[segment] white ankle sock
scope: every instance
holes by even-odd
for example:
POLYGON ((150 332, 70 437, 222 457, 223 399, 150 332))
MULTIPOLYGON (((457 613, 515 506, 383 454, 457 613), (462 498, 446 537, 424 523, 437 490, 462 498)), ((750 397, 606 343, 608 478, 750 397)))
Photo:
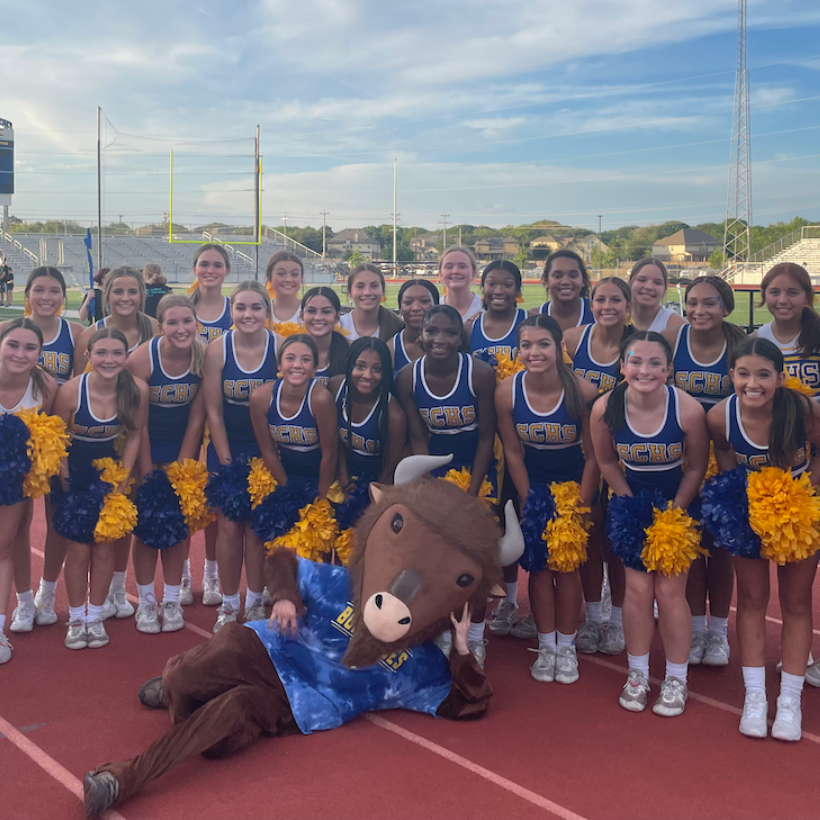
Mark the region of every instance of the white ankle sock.
POLYGON ((585 604, 585 613, 586 620, 600 624, 603 622, 602 609, 602 605, 601 601, 593 602, 587 601, 585 604))
POLYGON ((485 623, 483 621, 479 623, 475 623, 471 622, 468 631, 468 642, 476 641, 480 642, 484 640, 485 623))
POLYGON ((238 612, 240 605, 240 597, 239 593, 232 595, 227 595, 223 594, 223 603, 231 607, 234 613, 238 612))
POLYGON ((694 632, 707 633, 708 629, 707 620, 707 616, 705 615, 692 615, 692 631, 694 632))
POLYGON ((628 666, 630 670, 633 669, 639 671, 647 680, 649 676, 649 653, 641 656, 634 656, 628 653, 628 666))
POLYGON ((6 618, 7 616, 4 614, 0 614, 0 633, 3 633, 5 628, 6 618))
POLYGON ((569 634, 565 634, 558 631, 557 634, 557 641, 556 646, 557 650, 574 647, 575 643, 576 632, 569 634))
POLYGON ((217 577, 218 573, 217 568, 217 560, 212 561, 207 559, 205 560, 204 575, 205 578, 217 577))
POLYGON ((33 592, 30 589, 22 593, 17 593, 16 597, 18 605, 22 606, 30 604, 33 606, 34 602, 33 592))
POLYGON ((726 636, 728 631, 728 618, 719 618, 711 615, 709 622, 708 632, 721 635, 726 636))
POLYGON ((103 605, 98 606, 92 605, 89 602, 87 608, 87 613, 86 622, 91 623, 98 620, 102 620, 102 615, 104 607, 103 605))
POLYGON ((512 604, 517 605, 517 601, 518 581, 513 582, 505 582, 506 595, 503 601, 512 604))
POLYGON ((666 678, 674 677, 679 679, 685 683, 687 682, 688 662, 685 662, 681 664, 677 664, 670 662, 667 658, 666 663, 666 678))
POLYGON ((765 667, 747 667, 743 666, 742 671, 746 694, 759 694, 766 695, 765 682, 765 667))
POLYGON ((57 581, 51 582, 41 578, 39 586, 39 590, 48 595, 54 595, 56 589, 57 581))
POLYGON ((546 633, 537 632, 539 649, 549 648, 555 651, 557 647, 557 633, 554 629, 552 632, 546 633))
POLYGON ((114 571, 110 587, 111 591, 123 590, 124 592, 127 571, 114 571))
POLYGON ((790 696, 794 698, 800 703, 801 697, 804 684, 804 676, 797 676, 781 671, 781 683, 780 694, 790 696))
POLYGON ((612 625, 622 626, 622 607, 618 607, 613 605, 611 611, 609 622, 612 625))
POLYGON ((86 609, 85 604, 78 607, 69 607, 69 621, 73 621, 77 620, 85 622, 86 618, 86 609))
POLYGON ((137 585, 139 600, 139 606, 144 606, 152 603, 156 605, 156 600, 153 583, 144 585, 138 584, 137 585))
POLYGON ((246 610, 250 608, 260 602, 262 598, 262 592, 255 592, 248 589, 246 592, 245 602, 245 606, 246 610))
POLYGON ((186 559, 184 563, 183 570, 183 577, 187 577, 190 578, 191 576, 190 560, 186 559))
POLYGON ((180 585, 174 585, 164 584, 163 599, 163 603, 168 602, 174 602, 179 603, 180 593, 180 585))

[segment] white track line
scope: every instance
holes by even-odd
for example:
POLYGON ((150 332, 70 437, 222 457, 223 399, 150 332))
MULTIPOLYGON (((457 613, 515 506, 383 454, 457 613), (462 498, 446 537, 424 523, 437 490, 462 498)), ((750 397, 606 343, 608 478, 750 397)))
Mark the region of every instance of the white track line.
MULTIPOLYGON (((15 746, 54 779, 81 801, 84 801, 83 785, 81 781, 4 719, 0 715, 0 732, 15 746)), ((110 809, 101 816, 107 820, 125 820, 125 818, 114 809, 110 809)), ((9 775, 8 768, 4 774, 9 775)))
POLYGON ((584 817, 534 792, 451 751, 423 737, 401 727, 382 717, 372 714, 366 714, 364 718, 377 726, 393 733, 457 765, 506 790, 528 802, 565 820, 585 820, 584 817))

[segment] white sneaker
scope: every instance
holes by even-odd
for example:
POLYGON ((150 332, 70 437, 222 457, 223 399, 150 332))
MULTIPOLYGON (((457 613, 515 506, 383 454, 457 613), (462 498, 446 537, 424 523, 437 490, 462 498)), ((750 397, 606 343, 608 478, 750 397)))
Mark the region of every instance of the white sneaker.
POLYGON ((178 631, 184 628, 184 617, 181 603, 173 601, 164 601, 161 606, 162 618, 162 632, 173 632, 178 631))
POLYGON ((34 623, 36 611, 35 607, 33 603, 17 605, 13 612, 9 630, 16 633, 32 632, 34 623))
POLYGON ((139 632, 146 634, 158 634, 161 630, 159 621, 158 608, 155 601, 149 601, 148 603, 142 604, 138 607, 136 614, 136 627, 139 632))
POLYGON ((677 716, 683 713, 688 695, 688 687, 685 682, 674 676, 669 676, 662 682, 659 696, 653 707, 653 713, 667 717, 677 716))
POLYGON ((10 660, 13 648, 8 638, 4 632, 0 632, 0 664, 4 664, 10 660))
POLYGON ((810 685, 816 687, 820 687, 820 660, 819 662, 809 665, 807 668, 805 676, 805 682, 810 685))
POLYGON ((585 620, 578 630, 576 637, 575 644, 577 652, 584 654, 593 654, 599 651, 603 636, 603 624, 589 620, 585 620))
POLYGON ((262 594, 262 604, 265 606, 272 606, 273 600, 271 595, 267 587, 268 586, 264 586, 262 594))
POLYGON ((183 575, 181 580, 179 600, 179 604, 182 606, 189 606, 193 604, 194 600, 192 588, 192 580, 190 575, 183 575))
POLYGON ((767 718, 768 706, 765 693, 752 693, 745 696, 744 706, 739 728, 740 732, 746 736, 756 738, 767 738, 768 730, 767 718))
POLYGON ((203 597, 202 601, 205 606, 218 606, 222 604, 223 598, 219 588, 219 580, 217 576, 203 577, 203 597))
POLYGON ((802 714, 800 701, 789 695, 780 695, 777 700, 777 708, 775 720, 772 727, 772 737, 779 740, 793 742, 800 740, 802 733, 802 714))
POLYGON ((726 635, 712 632, 708 634, 708 644, 703 656, 702 662, 704 666, 718 667, 729 665, 730 649, 726 635))
POLYGON ((599 650, 601 653, 609 655, 620 655, 625 649, 625 637, 622 625, 608 622, 605 627, 599 650))
POLYGON ((55 603, 55 597, 54 593, 46 593, 38 588, 34 601, 36 611, 35 614, 35 623, 38 625, 50 625, 56 623, 58 618, 54 609, 55 603))
POLYGON ((628 678, 622 690, 619 700, 619 704, 624 708, 630 711, 639 712, 645 710, 648 700, 648 693, 650 689, 648 680, 637 669, 630 669, 628 673, 628 678))
POLYGON ((130 618, 135 612, 135 608, 128 599, 124 589, 119 589, 115 590, 110 590, 104 608, 102 619, 105 620, 113 616, 119 619, 130 618))
POLYGON ((531 675, 534 680, 547 683, 555 681, 556 655, 555 650, 551 647, 544 647, 537 649, 529 649, 533 652, 537 652, 538 656, 530 668, 531 675))
POLYGON ((243 621, 248 622, 262 620, 267 620, 268 617, 264 605, 261 599, 249 607, 246 606, 243 621))
POLYGON ((492 614, 488 628, 493 635, 502 636, 508 636, 518 620, 518 606, 512 602, 502 601, 496 608, 492 614))
POLYGON ((537 637, 537 629, 532 614, 530 613, 512 627, 510 633, 513 637, 521 639, 528 639, 537 637))
POLYGON ((707 633, 697 631, 693 631, 690 646, 689 665, 700 665, 703 661, 706 650, 708 646, 708 638, 707 633))
POLYGON ((218 633, 226 624, 237 622, 237 615, 229 604, 223 603, 218 610, 218 616, 213 629, 214 634, 218 633))
POLYGON ((110 640, 105 629, 104 622, 100 619, 86 623, 88 643, 87 644, 88 648, 100 648, 106 646, 110 640))
POLYGON ((436 637, 433 641, 447 659, 449 659, 452 649, 452 633, 450 629, 447 629, 436 637))
POLYGON ((68 648, 74 650, 84 649, 88 647, 88 636, 85 622, 80 620, 73 620, 68 623, 68 629, 64 644, 68 648))
POLYGON ((486 657, 486 648, 487 640, 480 640, 468 641, 468 650, 474 657, 480 668, 484 669, 486 657))
POLYGON ((579 681, 578 661, 575 647, 564 647, 557 650, 555 665, 555 682, 563 684, 571 684, 579 681))

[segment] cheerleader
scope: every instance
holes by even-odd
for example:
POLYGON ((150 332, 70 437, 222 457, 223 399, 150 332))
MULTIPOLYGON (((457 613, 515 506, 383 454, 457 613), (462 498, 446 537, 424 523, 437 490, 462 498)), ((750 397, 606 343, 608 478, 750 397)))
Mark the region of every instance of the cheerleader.
POLYGON ((392 485, 394 471, 402 455, 407 433, 405 414, 392 395, 393 383, 390 355, 386 345, 378 339, 364 338, 356 341, 350 348, 345 375, 332 378, 328 386, 336 402, 338 431, 344 450, 338 461, 338 474, 341 487, 348 487, 355 477, 392 485))
POLYGON ((488 264, 482 273, 481 284, 483 296, 482 303, 485 312, 479 314, 467 326, 467 332, 471 354, 483 358, 503 354, 513 360, 517 354, 518 328, 527 317, 526 310, 517 307, 522 285, 521 273, 517 266, 510 262, 498 260, 488 264))
POLYGON ((301 305, 301 316, 307 334, 312 338, 318 353, 318 363, 314 378, 326 385, 331 377, 344 373, 346 365, 349 344, 345 336, 335 330, 340 317, 341 305, 338 295, 329 286, 313 287, 304 295, 301 305))
POLYGON ((267 264, 265 273, 266 287, 272 302, 272 319, 274 323, 299 323, 301 319, 301 307, 299 297, 299 291, 302 287, 304 274, 303 263, 299 256, 287 251, 279 251, 271 256, 267 264))
POLYGON ((392 359, 394 379, 402 367, 419 359, 424 354, 419 343, 422 323, 426 312, 435 304, 439 304, 440 299, 438 290, 434 284, 424 279, 409 279, 401 285, 398 295, 398 307, 400 315, 404 322, 404 328, 387 342, 392 359))
MULTIPOLYGON (((188 293, 195 306, 200 338, 207 344, 217 339, 232 326, 230 299, 222 293, 223 284, 231 269, 230 257, 222 245, 208 243, 199 247, 194 255, 192 270, 195 280, 188 293)), ((209 606, 219 606, 222 602, 217 569, 216 552, 217 524, 213 522, 204 529, 205 553, 205 565, 202 585, 203 591, 203 604, 209 606)), ((183 606, 193 604, 192 580, 190 570, 190 561, 186 556, 181 584, 180 601, 183 606)))
POLYGON ((475 256, 471 250, 465 246, 456 245, 447 248, 441 256, 439 262, 439 274, 442 287, 442 295, 441 304, 446 304, 456 309, 465 323, 473 319, 483 311, 482 300, 471 291, 471 285, 477 274, 478 264, 475 256))
MULTIPOLYGON (((813 486, 820 480, 820 464, 817 455, 820 444, 820 407, 796 391, 785 388, 784 356, 776 345, 765 339, 751 338, 736 346, 729 357, 729 371, 735 394, 716 405, 707 415, 719 468, 725 472, 741 464, 749 472, 773 465, 788 471, 795 477, 808 470, 813 486)), ((801 736, 801 696, 812 638, 812 587, 820 553, 815 551, 812 557, 778 566, 777 575, 783 624, 781 637, 782 659, 781 686, 771 736, 784 741, 798 741, 801 736)), ((737 630, 746 695, 739 729, 743 735, 760 738, 766 737, 768 709, 765 686, 765 654, 766 614, 770 593, 770 563, 762 558, 733 555, 733 562, 737 578, 737 630)))
MULTIPOLYGON (((279 485, 286 485, 289 479, 296 477, 318 481, 318 496, 324 499, 336 475, 337 445, 336 412, 332 397, 327 388, 313 379, 319 354, 310 336, 303 334, 291 335, 282 343, 278 358, 280 377, 254 391, 251 397, 251 419, 261 455, 267 468, 279 485)), ((314 499, 305 499, 305 504, 314 499)))
MULTIPOLYGON (((421 340, 426 355, 400 371, 397 378, 397 395, 407 417, 411 448, 413 454, 453 455, 452 463, 433 471, 433 475, 443 475, 451 469, 458 471, 467 468, 470 472, 469 494, 477 497, 486 478, 492 486, 491 497, 498 498, 493 454, 496 420, 494 403, 495 375, 491 366, 459 350, 463 336, 463 323, 457 310, 449 305, 436 305, 429 310, 423 322, 421 340)), ((470 650, 482 666, 486 655, 484 636, 484 609, 473 613, 469 640, 470 650)))
MULTIPOLYGON (((206 350, 203 385, 210 440, 207 450, 207 467, 212 473, 236 460, 245 461, 261 454, 251 423, 249 402, 252 392, 276 378, 276 335, 265 326, 271 315, 270 300, 264 286, 254 281, 245 281, 237 285, 230 298, 233 329, 225 333, 206 350)), ((245 620, 255 620, 266 617, 262 602, 264 557, 262 546, 250 527, 250 521, 232 521, 219 510, 217 516, 218 530, 216 548, 218 568, 223 594, 223 604, 219 607, 214 632, 218 632, 226 623, 236 622, 239 609, 239 588, 244 556, 247 584, 245 604, 245 620)))
MULTIPOLYGON (((37 365, 43 343, 43 335, 38 325, 30 319, 22 317, 5 323, 0 331, 0 414, 4 415, 24 410, 40 410, 50 414, 57 389, 56 380, 37 365)), ((28 577, 28 583, 18 586, 17 605, 13 613, 9 631, 20 632, 31 632, 35 607, 30 585, 30 553, 24 557, 15 545, 29 546, 28 532, 32 513, 31 498, 12 505, 0 505, 0 665, 10 660, 12 647, 5 633, 6 614, 17 562, 17 582, 21 584, 21 576, 28 577), (28 571, 19 565, 22 561, 29 564, 28 571)))
MULTIPOLYGON (((741 329, 725 321, 734 309, 734 295, 731 287, 720 277, 703 277, 695 280, 686 287, 685 302, 688 323, 662 333, 673 348, 673 376, 676 387, 695 398, 707 412, 732 392, 728 369, 728 361, 734 347, 747 338, 741 329)), ((706 533, 704 537, 710 555, 697 557, 690 568, 687 589, 687 596, 692 614, 692 638, 689 665, 728 666, 730 651, 727 635, 728 618, 734 583, 731 556, 726 551, 714 545, 706 533), (707 596, 709 601, 708 626, 706 612, 707 596)))
POLYGON ((816 395, 820 392, 820 319, 813 307, 815 295, 810 276, 804 268, 794 263, 780 263, 771 268, 762 279, 761 286, 762 303, 774 318, 771 322, 762 326, 752 335, 774 343, 782 352, 788 374, 797 378, 816 395))
MULTIPOLYGON (((617 497, 657 491, 676 508, 685 509, 697 494, 708 464, 708 436, 703 409, 695 399, 666 383, 671 373, 672 351, 665 339, 655 332, 639 332, 627 338, 622 347, 621 366, 624 379, 617 387, 597 400, 592 408, 590 423, 595 453, 603 478, 617 497)), ((654 633, 653 600, 657 600, 660 630, 666 656, 666 675, 653 711, 667 717, 683 713, 687 696, 687 667, 691 636, 691 616, 685 596, 687 572, 672 577, 627 567, 623 617, 630 672, 619 701, 626 710, 641 711, 646 707, 649 688, 649 652, 654 633)))
POLYGON ((674 330, 686 322, 681 316, 662 305, 668 288, 668 274, 663 262, 653 257, 647 257, 637 262, 630 271, 629 282, 632 293, 632 323, 636 330, 661 333, 665 330, 674 330))
MULTIPOLYGON (((129 475, 136 463, 148 409, 148 386, 140 379, 135 379, 125 368, 129 342, 117 327, 104 327, 94 331, 88 340, 84 354, 90 366, 90 372, 76 376, 60 388, 55 403, 55 411, 69 426, 71 441, 67 462, 60 474, 64 485, 68 478, 78 479, 90 471, 94 460, 104 458, 116 459, 115 443, 122 430, 125 437, 121 461, 129 475)), ((100 648, 110 642, 104 624, 104 610, 114 569, 114 545, 109 543, 80 543, 69 540, 64 573, 69 602, 69 621, 65 644, 68 649, 100 648)), ((118 488, 120 492, 127 492, 129 481, 127 477, 118 488)))
POLYGON ((594 321, 589 301, 590 279, 583 261, 576 252, 568 250, 560 250, 553 253, 546 259, 542 282, 549 300, 538 307, 530 309, 529 315, 544 314, 556 319, 563 333, 571 328, 593 323, 594 321))
POLYGON ((386 342, 394 336, 402 327, 401 319, 394 313, 381 305, 385 298, 385 279, 379 268, 367 262, 356 267, 350 274, 347 281, 348 298, 354 303, 352 311, 341 316, 339 323, 350 343, 363 336, 373 336, 386 342))
MULTIPOLYGON (((518 328, 518 355, 526 370, 502 381, 495 391, 498 426, 504 448, 505 463, 526 515, 526 503, 532 487, 548 487, 553 482, 578 482, 584 504, 590 504, 597 489, 598 473, 591 447, 583 447, 584 440, 589 441, 589 413, 586 405, 598 395, 595 387, 572 372, 563 359, 561 329, 556 321, 542 314, 527 318, 518 328)), ((545 554, 542 565, 528 565, 530 604, 538 635, 538 656, 531 668, 531 677, 540 682, 574 683, 579 678, 575 639, 581 600, 580 572, 555 572, 547 567, 545 554)))
MULTIPOLYGON (((585 605, 585 619, 578 631, 575 648, 583 654, 592 654, 599 651, 605 654, 616 655, 624 651, 625 645, 622 616, 624 589, 624 570, 620 559, 611 554, 604 530, 606 494, 592 508, 593 525, 588 544, 587 560, 580 569, 585 605), (611 607, 608 621, 604 625, 603 602, 603 590, 609 584, 611 607), (607 569, 606 577, 604 571, 605 561, 607 569)), ((616 277, 600 279, 593 288, 590 297, 594 324, 569 329, 564 336, 565 350, 575 373, 594 385, 600 394, 610 390, 617 384, 620 376, 620 346, 634 330, 630 323, 631 291, 624 281, 616 277)))
MULTIPOLYGON (((65 303, 66 293, 65 281, 60 271, 52 267, 40 267, 31 272, 25 290, 25 305, 31 319, 41 330, 45 339, 39 359, 40 366, 55 378, 58 386, 66 382, 74 373, 74 350, 77 340, 84 329, 80 324, 67 321, 59 315, 65 303)), ((66 544, 53 530, 53 514, 50 496, 45 496, 47 530, 44 548, 45 557, 42 577, 34 600, 35 610, 33 624, 48 625, 58 621, 54 610, 56 585, 65 559, 66 544)), ((29 547, 25 544, 20 545, 28 552, 29 547)), ((20 564, 26 563, 21 555, 20 564)), ((16 629, 12 625, 12 631, 24 631, 16 629)))
MULTIPOLYGON (((161 335, 140 346, 128 359, 127 368, 137 378, 147 382, 149 389, 147 433, 140 472, 144 476, 173 462, 197 458, 200 449, 205 418, 204 395, 200 391, 206 346, 198 336, 196 312, 193 303, 184 295, 166 295, 158 304, 157 314, 161 335)), ((133 545, 133 561, 139 599, 136 615, 136 629, 147 634, 177 631, 185 627, 180 598, 183 569, 189 539, 161 551, 164 585, 162 605, 158 607, 154 592, 154 579, 158 551, 135 537, 133 545)))

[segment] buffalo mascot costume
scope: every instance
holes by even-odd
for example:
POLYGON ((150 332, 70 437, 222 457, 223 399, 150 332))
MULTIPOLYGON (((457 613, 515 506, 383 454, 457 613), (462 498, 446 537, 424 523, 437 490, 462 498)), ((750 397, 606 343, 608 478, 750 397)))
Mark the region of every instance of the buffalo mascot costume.
POLYGON ((486 506, 451 483, 426 476, 427 471, 449 461, 450 457, 410 456, 397 467, 394 486, 370 485, 371 503, 356 525, 354 550, 348 568, 310 562, 283 548, 270 553, 265 570, 274 608, 270 620, 227 625, 210 640, 168 661, 162 675, 145 683, 138 696, 145 706, 169 709, 172 729, 132 760, 103 764, 85 775, 85 812, 91 818, 134 795, 174 766, 197 753, 216 759, 242 750, 259 737, 334 728, 364 712, 400 708, 452 719, 473 718, 484 714, 493 691, 466 645, 469 608, 482 606, 490 595, 504 595, 500 567, 514 563, 523 552, 523 539, 511 502, 505 510, 506 533, 503 537, 486 506), (453 625, 454 641, 449 661, 431 640, 453 625))

